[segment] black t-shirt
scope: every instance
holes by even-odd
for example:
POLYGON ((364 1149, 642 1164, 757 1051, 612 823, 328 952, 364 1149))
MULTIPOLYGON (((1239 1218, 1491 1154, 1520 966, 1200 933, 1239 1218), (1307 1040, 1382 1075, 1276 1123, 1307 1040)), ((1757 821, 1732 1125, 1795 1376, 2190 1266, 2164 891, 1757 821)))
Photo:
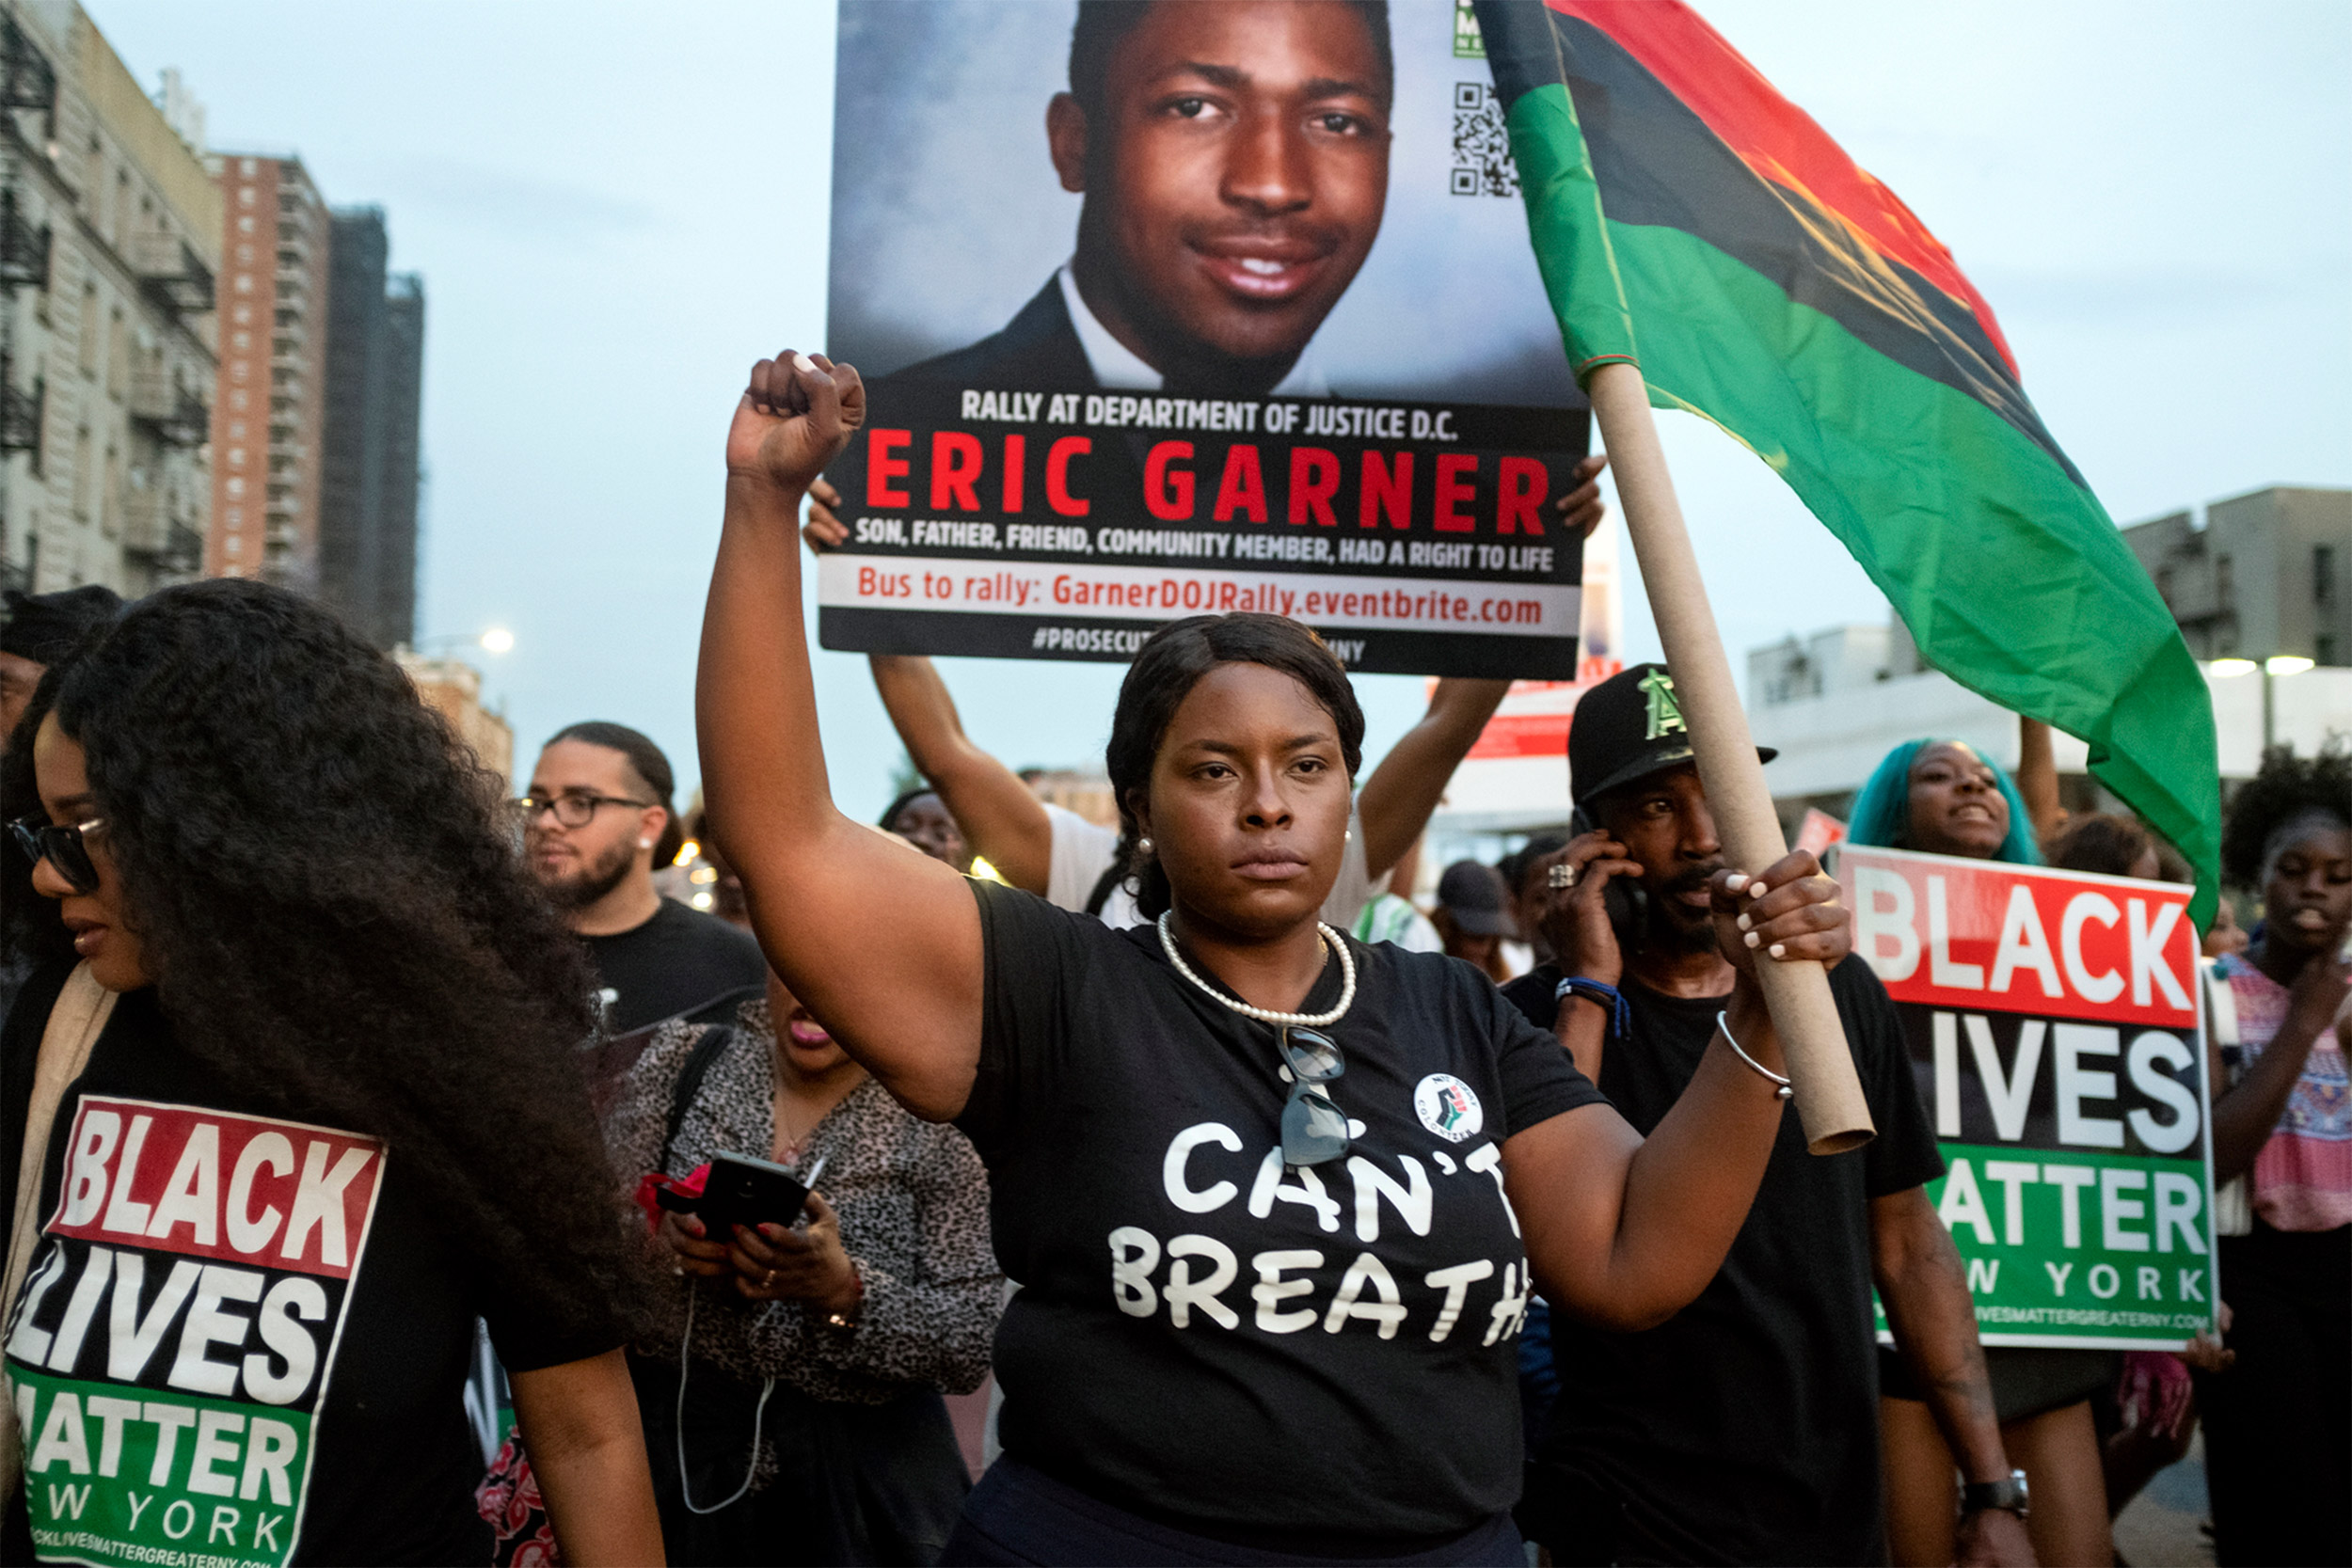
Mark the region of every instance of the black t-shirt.
MULTIPOLYGON (((1502 1195, 1501 1146, 1512 1133, 1600 1099, 1550 1037, 1525 1024, 1481 975, 1455 959, 1352 943, 1359 988, 1350 1011, 1328 1030, 1346 1056, 1332 1098, 1361 1127, 1345 1160, 1292 1174, 1279 1162, 1279 1120, 1287 1091, 1273 1032, 1202 993, 1170 967, 1152 926, 1117 931, 1025 894, 979 882, 987 992, 980 1066, 961 1125, 992 1172, 993 1240, 1005 1272, 1021 1284, 998 1332, 995 1369, 1007 1394, 1000 1427, 1006 1452, 1113 1505, 1221 1540, 1306 1551, 1457 1536, 1512 1506, 1520 1485, 1514 1344, 1531 1291, 1517 1223, 1502 1195)), ((1328 1010, 1342 988, 1332 962, 1301 1010, 1328 1010)))
MULTIPOLYGON (((1594 1478, 1621 1506, 1620 1560, 1703 1563, 1868 1563, 1884 1560, 1867 1200, 1919 1185, 1943 1172, 1889 998, 1864 961, 1851 957, 1831 972, 1831 986, 1878 1132, 1862 1149, 1826 1157, 1808 1154, 1799 1117, 1788 1111, 1753 1208, 1718 1275, 1697 1299, 1661 1327, 1631 1335, 1594 1330, 1553 1313, 1553 1341, 1561 1386, 1544 1455, 1594 1478)), ((1630 1037, 1605 1043, 1599 1087, 1645 1136, 1682 1095, 1709 1042, 1724 1001, 1670 998, 1628 976, 1621 989, 1631 1009, 1630 1037)), ((1504 993, 1533 1022, 1549 1030, 1556 1015, 1557 969, 1548 965, 1505 986, 1504 993)))
POLYGON ((769 970, 755 940, 749 932, 665 897, 653 916, 627 932, 584 938, 603 989, 612 993, 605 1025, 611 1034, 624 1034, 700 1007, 724 993, 764 985, 769 970))
MULTIPOLYGON (((485 1466, 462 1401, 480 1316, 507 1369, 525 1371, 603 1354, 625 1340, 618 1321, 558 1334, 546 1324, 596 1319, 571 1302, 551 1312, 490 1281, 455 1253, 398 1155, 374 1138, 266 1113, 180 1048, 151 990, 125 994, 57 1111, 42 1180, 41 1228, 5 1350, 25 1455, 25 1487, 8 1512, 6 1561, 59 1557, 93 1563, 178 1560, 183 1552, 225 1563, 486 1561, 490 1537, 471 1497, 485 1466)), ((47 1006, 7 1029, 10 1054, 37 1051, 47 1006)))

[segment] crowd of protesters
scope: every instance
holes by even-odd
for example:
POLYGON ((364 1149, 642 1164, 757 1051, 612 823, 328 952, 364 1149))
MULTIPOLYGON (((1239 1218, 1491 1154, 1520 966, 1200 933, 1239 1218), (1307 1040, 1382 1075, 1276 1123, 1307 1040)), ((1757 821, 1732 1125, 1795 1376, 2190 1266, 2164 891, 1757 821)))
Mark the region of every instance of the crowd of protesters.
MULTIPOLYGON (((2342 1038, 2352 909, 2352 759, 2273 753, 2229 806, 2224 872, 2258 920, 2208 935, 2212 1101, 2227 1331, 2177 1355, 1981 1348, 1959 1253, 1925 1190, 1945 1169, 1894 1010, 1815 856, 1800 850, 1751 879, 1727 866, 1664 666, 1635 666, 1584 692, 1569 739, 1566 831, 1438 870, 1416 905, 1424 827, 1505 687, 1454 679, 1368 773, 1362 713, 1340 661, 1296 622, 1248 613, 1175 622, 1143 644, 1109 716, 1115 829, 1046 803, 969 736, 930 660, 875 657, 872 679, 921 779, 872 825, 834 809, 800 616, 803 551, 841 537, 822 469, 863 419, 865 388, 849 367, 790 355, 757 363, 726 437, 727 498, 695 698, 705 803, 682 820, 671 759, 635 729, 586 721, 556 733, 508 800, 390 663, 312 603, 249 580, 12 599, 0 637, 7 1019, 0 1039, 0 1176, 8 1198, 8 1561, 79 1553, 32 1526, 26 1489, 146 1465, 199 1492, 243 1465, 238 1504, 292 1509, 279 1546, 299 1561, 834 1562, 2111 1563, 2111 1515, 2203 1425, 2220 1561, 2344 1562, 2351 1200, 2342 1038), (1878 1135, 1848 1154, 1808 1155, 1757 969, 1822 962, 1878 1135), (763 1219, 715 1207, 737 1171, 787 1180, 796 1211, 763 1219), (696 856, 728 895, 707 914, 662 893, 665 868, 696 856), (949 1414, 986 1386, 993 1414, 977 1441, 949 1414)), ((1853 843, 2147 879, 2185 876, 2171 849, 2126 816, 2060 812, 2046 736, 2026 735, 2020 780, 1948 737, 1898 747, 1852 803, 1853 843)), ((1599 521, 1596 459, 1559 505, 1568 527, 1599 521)))

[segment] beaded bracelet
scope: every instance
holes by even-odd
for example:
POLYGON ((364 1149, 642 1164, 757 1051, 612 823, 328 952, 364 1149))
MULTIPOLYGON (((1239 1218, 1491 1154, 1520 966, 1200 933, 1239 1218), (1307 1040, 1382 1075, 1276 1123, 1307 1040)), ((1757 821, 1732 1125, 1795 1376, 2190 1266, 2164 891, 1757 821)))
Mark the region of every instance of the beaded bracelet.
POLYGON ((1628 1038, 1630 1033, 1630 1006, 1616 987, 1581 976, 1567 976, 1561 980, 1555 990, 1555 1000, 1565 1000, 1572 994, 1581 995, 1602 1006, 1611 1018, 1610 1038, 1628 1038))

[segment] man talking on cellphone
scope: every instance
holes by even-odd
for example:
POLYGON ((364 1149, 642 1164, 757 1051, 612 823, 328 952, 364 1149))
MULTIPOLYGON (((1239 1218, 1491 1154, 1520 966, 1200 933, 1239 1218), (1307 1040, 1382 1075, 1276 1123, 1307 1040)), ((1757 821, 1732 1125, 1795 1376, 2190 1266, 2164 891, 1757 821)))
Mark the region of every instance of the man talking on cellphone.
MULTIPOLYGON (((1831 972, 1831 987, 1879 1132, 1864 1148, 1826 1157, 1808 1154, 1800 1119, 1788 1117, 1747 1223, 1708 1291, 1665 1324, 1640 1334, 1609 1333, 1550 1319, 1561 1393, 1530 1474, 1521 1524, 1564 1563, 1883 1562, 1885 1553, 1872 1286, 1962 1471, 1960 1563, 2030 1564, 2023 1480, 2003 1450, 1961 1259, 1922 1185, 1944 1173, 1890 1000, 1864 959, 1853 955, 1831 972)), ((1627 669, 1581 699, 1567 746, 1579 834, 1549 862, 1541 920, 1558 959, 1504 986, 1504 994, 1539 1026, 1550 1028, 1637 1131, 1657 1126, 1689 1083, 1732 987, 1733 973, 1713 943, 1705 885, 1725 862, 1667 668, 1650 663, 1627 669)))

